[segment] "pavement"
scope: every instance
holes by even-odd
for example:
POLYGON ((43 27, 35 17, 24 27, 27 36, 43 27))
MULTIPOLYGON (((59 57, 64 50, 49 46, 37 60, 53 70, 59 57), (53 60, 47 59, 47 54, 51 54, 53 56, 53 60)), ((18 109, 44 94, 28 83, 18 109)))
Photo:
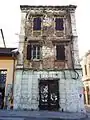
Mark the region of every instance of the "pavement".
POLYGON ((58 112, 44 111, 26 111, 12 110, 0 110, 0 120, 86 120, 87 115, 84 113, 80 113, 66 112, 58 112))
POLYGON ((89 113, 90 113, 90 105, 85 105, 86 112, 89 113))
POLYGON ((88 118, 85 120, 90 120, 90 105, 85 105, 86 111, 88 118))

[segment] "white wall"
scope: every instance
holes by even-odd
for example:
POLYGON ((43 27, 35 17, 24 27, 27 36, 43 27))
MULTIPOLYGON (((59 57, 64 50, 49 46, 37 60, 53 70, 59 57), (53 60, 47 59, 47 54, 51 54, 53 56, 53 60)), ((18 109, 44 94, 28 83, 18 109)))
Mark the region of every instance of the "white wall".
POLYGON ((82 90, 83 85, 81 79, 81 72, 82 71, 78 70, 79 75, 80 75, 78 79, 76 80, 72 79, 71 76, 71 74, 73 74, 72 76, 74 76, 74 74, 73 72, 71 73, 69 70, 65 70, 66 75, 66 79, 65 79, 63 71, 48 71, 50 72, 44 71, 32 71, 30 70, 22 72, 22 70, 17 70, 16 73, 16 78, 14 88, 14 109, 31 109, 38 110, 39 100, 39 94, 38 79, 41 78, 59 78, 59 95, 60 99, 59 102, 60 106, 60 110, 62 110, 72 112, 85 112, 83 98, 83 88, 82 90), (80 96, 81 93, 81 98, 80 96))

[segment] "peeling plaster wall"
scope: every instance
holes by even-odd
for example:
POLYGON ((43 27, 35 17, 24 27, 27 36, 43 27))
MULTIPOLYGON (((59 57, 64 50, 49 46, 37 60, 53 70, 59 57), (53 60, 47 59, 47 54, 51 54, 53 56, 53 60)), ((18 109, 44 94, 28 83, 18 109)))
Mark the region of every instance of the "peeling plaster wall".
POLYGON ((71 29, 72 33, 71 31, 72 35, 72 43, 73 41, 72 48, 72 54, 73 54, 72 58, 74 62, 74 68, 80 68, 81 67, 80 64, 79 56, 78 45, 78 38, 76 30, 76 24, 75 15, 75 11, 70 11, 71 21, 71 25, 72 31, 71 29))
POLYGON ((71 78, 74 77, 74 72, 69 70, 61 71, 38 71, 26 70, 28 71, 17 70, 16 74, 16 78, 14 90, 14 109, 24 109, 37 110, 39 109, 38 104, 39 106, 39 79, 44 78, 44 79, 51 78, 59 78, 59 98, 60 96, 59 103, 60 107, 59 111, 62 111, 62 108, 64 111, 75 112, 85 112, 83 100, 83 93, 81 77, 82 77, 81 70, 77 70, 78 74, 79 74, 79 78, 76 80, 71 78), (65 71, 65 75, 64 77, 64 73, 65 71))
MULTIPOLYGON (((42 46, 42 55, 41 61, 37 62, 36 67, 36 69, 41 69, 41 65, 43 70, 43 68, 47 69, 48 67, 51 69, 58 68, 56 69, 70 68, 68 69, 72 68, 72 55, 73 53, 73 60, 74 58, 74 57, 78 59, 78 46, 76 49, 75 45, 76 47, 77 38, 75 38, 75 44, 74 42, 72 47, 71 42, 71 34, 75 33, 74 31, 73 33, 75 26, 75 20, 74 15, 75 9, 73 9, 73 14, 69 12, 72 10, 65 8, 64 9, 58 8, 43 8, 45 7, 39 8, 33 8, 35 7, 27 9, 22 10, 21 15, 22 16, 21 21, 21 30, 20 35, 21 33, 20 41, 20 45, 19 47, 20 51, 20 55, 18 61, 19 64, 23 64, 25 68, 34 68, 33 65, 33 61, 28 61, 27 58, 27 47, 28 41, 37 42, 42 46), (55 46, 56 43, 60 42, 64 42, 65 46, 66 60, 64 61, 56 61, 55 46), (41 31, 33 31, 33 18, 37 16, 40 16, 42 20, 41 25, 41 31), (63 17, 64 25, 64 30, 60 31, 56 31, 55 28, 55 17, 63 17), (49 22, 44 22, 46 21, 43 19, 45 19, 49 22), (25 41, 25 36, 27 39, 27 41, 25 41), (43 17, 47 16, 46 17, 46 18, 43 17), (74 48, 75 47, 75 50, 74 48), (71 52, 72 50, 72 53, 71 52), (50 64, 51 63, 53 64, 50 64)), ((76 64, 78 64, 77 61, 73 63, 76 64)))
POLYGON ((25 33, 25 21, 26 13, 21 12, 21 22, 20 31, 19 40, 20 38, 19 43, 19 50, 18 61, 18 65, 23 65, 23 53, 24 47, 25 33))

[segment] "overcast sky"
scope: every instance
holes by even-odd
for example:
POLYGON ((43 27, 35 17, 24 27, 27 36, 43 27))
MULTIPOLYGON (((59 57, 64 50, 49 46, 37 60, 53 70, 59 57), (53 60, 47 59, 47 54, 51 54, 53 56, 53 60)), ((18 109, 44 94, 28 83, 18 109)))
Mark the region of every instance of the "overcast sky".
MULTIPOLYGON (((3 31, 3 32, 5 40, 7 47, 18 47, 19 37, 16 33, 20 34, 20 5, 67 5, 72 4, 77 5, 76 14, 76 25, 77 29, 78 39, 79 50, 80 56, 84 55, 84 53, 90 49, 90 29, 89 31, 90 25, 90 6, 89 2, 90 0, 20 0, 22 1, 18 0, 0 0, 0 30, 2 27, 3 31)), ((2 38, 0 33, 0 46, 4 46, 2 44, 2 38)))

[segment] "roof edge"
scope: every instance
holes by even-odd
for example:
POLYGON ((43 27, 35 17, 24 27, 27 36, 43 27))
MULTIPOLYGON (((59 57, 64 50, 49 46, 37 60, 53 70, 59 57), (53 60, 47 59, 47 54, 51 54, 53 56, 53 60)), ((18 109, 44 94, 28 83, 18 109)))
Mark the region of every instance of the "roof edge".
POLYGON ((51 8, 57 8, 68 9, 66 8, 71 9, 69 8, 73 9, 76 9, 78 7, 75 5, 70 5, 62 6, 64 5, 59 6, 55 5, 57 6, 53 5, 55 6, 51 5, 20 5, 20 9, 22 10, 32 8, 42 8, 42 7, 46 8, 50 7, 51 8))

